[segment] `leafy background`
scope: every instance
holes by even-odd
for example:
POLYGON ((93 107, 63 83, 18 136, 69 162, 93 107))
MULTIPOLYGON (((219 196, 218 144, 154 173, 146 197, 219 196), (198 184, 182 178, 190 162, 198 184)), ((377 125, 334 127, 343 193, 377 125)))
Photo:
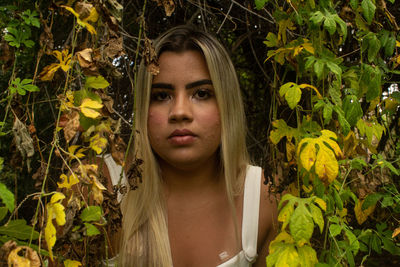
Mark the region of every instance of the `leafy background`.
MULTIPOLYGON (((285 192, 279 203, 279 234, 270 246, 270 254, 266 260, 267 266, 385 266, 399 263, 400 248, 398 243, 400 202, 399 187, 399 112, 400 94, 398 89, 400 56, 399 28, 397 21, 400 9, 396 0, 375 0, 323 1, 305 0, 279 1, 265 0, 227 1, 136 0, 124 1, 28 1, 21 0, 0 2, 1 50, 0 109, 0 226, 1 264, 61 265, 70 266, 98 266, 100 258, 109 258, 115 251, 110 235, 122 223, 116 193, 127 191, 123 186, 111 187, 102 177, 103 163, 97 158, 109 152, 118 163, 126 162, 125 148, 132 141, 131 128, 135 121, 132 112, 135 102, 135 83, 137 64, 144 57, 151 72, 157 69, 150 40, 172 26, 189 23, 216 35, 229 51, 239 76, 248 120, 248 144, 254 162, 264 168, 266 181, 272 184, 272 192, 285 192)), ((141 186, 140 159, 133 158, 128 164, 129 187, 141 186)))

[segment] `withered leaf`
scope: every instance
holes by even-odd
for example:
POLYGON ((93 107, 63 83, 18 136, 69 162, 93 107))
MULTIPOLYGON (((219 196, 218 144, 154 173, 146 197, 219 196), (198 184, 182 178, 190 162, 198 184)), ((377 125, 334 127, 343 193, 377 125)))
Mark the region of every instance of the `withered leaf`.
POLYGON ((15 241, 11 240, 10 240, 3 244, 3 245, 0 249, 0 262, 3 263, 7 262, 7 260, 9 253, 17 247, 17 243, 15 241))
POLYGON ((83 20, 89 16, 92 8, 93 8, 93 5, 89 3, 81 2, 77 2, 75 5, 75 10, 79 15, 79 19, 83 20))
POLYGON ((124 159, 126 147, 126 145, 122 138, 120 136, 116 135, 111 135, 110 138, 110 144, 111 154, 115 162, 119 165, 123 166, 124 159))
POLYGON ((82 68, 90 68, 93 63, 92 55, 93 49, 91 48, 87 48, 85 49, 80 51, 76 53, 78 60, 79 63, 82 68))
POLYGON ((166 14, 167 16, 171 16, 175 9, 175 5, 174 0, 152 0, 156 2, 157 2, 158 6, 163 6, 166 14))
POLYGON ((104 53, 104 55, 111 59, 113 59, 118 56, 124 55, 125 53, 123 47, 123 38, 121 37, 117 38, 110 38, 107 42, 105 46, 104 53))
POLYGON ((26 126, 17 118, 16 117, 14 123, 13 128, 13 132, 16 145, 18 149, 24 158, 27 157, 31 157, 34 155, 34 151, 33 140, 29 134, 29 133, 26 126))
POLYGON ((157 58, 154 47, 151 40, 149 38, 145 37, 145 49, 143 54, 145 62, 146 68, 147 66, 147 71, 151 73, 153 75, 157 75, 159 72, 159 66, 157 60, 157 58))
POLYGON ((64 136, 67 142, 68 143, 75 135, 78 132, 80 124, 79 119, 80 117, 78 112, 74 111, 71 112, 63 115, 60 119, 59 127, 63 127, 64 136))
POLYGON ((41 266, 41 264, 40 260, 36 251, 35 251, 31 248, 27 246, 20 246, 11 251, 8 257, 8 266, 26 266, 37 267, 41 266), (22 251, 22 255, 21 257, 18 253, 22 251))

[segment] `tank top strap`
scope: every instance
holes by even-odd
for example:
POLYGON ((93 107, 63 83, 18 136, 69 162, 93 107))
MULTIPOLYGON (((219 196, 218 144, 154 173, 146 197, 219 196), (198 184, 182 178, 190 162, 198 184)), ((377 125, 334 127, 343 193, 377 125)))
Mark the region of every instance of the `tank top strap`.
MULTIPOLYGON (((112 157, 111 154, 105 154, 103 157, 103 159, 106 164, 110 175, 111 181, 113 186, 117 185, 120 179, 121 171, 123 176, 120 184, 126 184, 126 177, 124 172, 122 166, 117 164, 112 157)), ((118 197, 117 195, 118 202, 120 202, 122 197, 122 196, 118 191, 118 197)))
POLYGON ((242 244, 244 252, 246 257, 249 262, 254 262, 257 257, 257 249, 258 227, 259 216, 260 196, 260 189, 262 169, 259 167, 249 165, 247 168, 244 190, 243 210, 242 227, 242 244))

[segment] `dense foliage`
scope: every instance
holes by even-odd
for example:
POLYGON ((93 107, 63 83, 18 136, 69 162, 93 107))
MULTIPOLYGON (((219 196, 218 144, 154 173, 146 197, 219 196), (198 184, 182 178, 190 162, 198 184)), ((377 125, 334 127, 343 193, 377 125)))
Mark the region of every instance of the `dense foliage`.
POLYGON ((106 258, 115 251, 109 235, 120 227, 121 219, 117 195, 127 190, 122 186, 111 187, 103 177, 101 156, 110 153, 117 162, 132 167, 127 171, 130 187, 140 186, 140 159, 128 160, 126 150, 133 138, 130 129, 135 122, 133 112, 137 63, 144 57, 150 70, 157 68, 150 40, 169 27, 189 22, 216 35, 229 50, 239 75, 248 116, 249 134, 248 143, 254 162, 263 166, 272 191, 279 193, 286 190, 279 203, 279 234, 270 246, 267 266, 351 266, 398 263, 400 256, 398 237, 400 230, 400 187, 399 183, 400 93, 398 88, 400 57, 400 36, 396 18, 400 17, 400 8, 394 0, 358 0, 338 1, 293 0, 289 1, 255 0, 240 1, 106 0, 30 1, 2 1, 0 8, 1 47, 0 108, 0 264, 10 264, 85 266, 99 266, 99 260, 106 258))

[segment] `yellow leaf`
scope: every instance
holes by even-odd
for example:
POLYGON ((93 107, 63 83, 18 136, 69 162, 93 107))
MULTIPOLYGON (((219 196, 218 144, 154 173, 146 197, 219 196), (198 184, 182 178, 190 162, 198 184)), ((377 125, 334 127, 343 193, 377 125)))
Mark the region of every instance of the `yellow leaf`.
POLYGON ((315 171, 319 178, 326 183, 330 183, 335 179, 338 174, 338 163, 332 150, 331 150, 327 147, 325 145, 321 146, 317 154, 317 157, 315 165, 315 171))
POLYGON ((354 208, 354 210, 357 221, 360 225, 365 222, 369 215, 370 216, 372 214, 375 208, 376 204, 371 206, 364 210, 362 210, 362 205, 364 201, 365 200, 358 200, 354 208))
POLYGON ((38 78, 43 81, 49 81, 53 79, 54 75, 56 72, 60 67, 61 66, 57 63, 52 63, 52 64, 45 67, 39 75, 38 78))
POLYGON ((84 19, 83 20, 83 21, 87 21, 96 22, 98 20, 99 14, 98 15, 97 11, 95 7, 92 7, 90 11, 90 13, 88 17, 84 19))
POLYGON ((83 265, 78 261, 70 260, 68 259, 63 262, 65 267, 78 267, 83 265))
POLYGON ((92 8, 88 17, 84 19, 80 19, 80 15, 72 8, 67 6, 62 5, 60 6, 71 12, 77 19, 77 23, 88 30, 91 34, 97 34, 93 26, 87 22, 89 21, 96 22, 98 18, 98 14, 95 8, 94 7, 92 8))
POLYGON ((59 192, 55 192, 51 198, 50 204, 51 203, 52 204, 56 203, 65 198, 65 195, 59 192))
POLYGON ((45 229, 45 238, 48 248, 49 253, 51 260, 53 260, 53 256, 52 249, 56 241, 56 230, 53 224, 53 219, 55 218, 58 225, 64 225, 65 223, 65 214, 64 207, 62 204, 58 203, 65 198, 65 195, 59 192, 55 192, 51 198, 50 203, 48 203, 46 207, 47 211, 47 221, 45 229))
POLYGON ((305 138, 300 142, 299 146, 300 148, 303 143, 303 141, 306 142, 308 141, 304 148, 301 152, 300 156, 300 160, 303 167, 308 171, 310 171, 311 168, 314 164, 316 160, 316 154, 315 141, 310 138, 305 138))
POLYGON ((53 261, 53 257, 52 248, 53 248, 56 241, 56 230, 51 220, 48 220, 48 221, 45 228, 45 238, 47 245, 49 253, 49 255, 52 261, 53 261))
POLYGON ((323 99, 322 95, 321 95, 316 87, 309 84, 302 84, 298 86, 303 89, 307 88, 311 88, 312 89, 316 92, 317 96, 319 99, 323 99))
POLYGON ((322 135, 319 139, 322 142, 319 142, 319 145, 322 146, 326 146, 324 143, 324 142, 328 144, 333 150, 337 156, 343 157, 343 153, 340 148, 336 141, 334 141, 330 138, 335 138, 336 140, 336 134, 328 130, 323 130, 321 131, 322 135))
POLYGON ((32 248, 25 246, 18 246, 18 247, 14 249, 9 253, 7 261, 8 261, 8 266, 21 267, 40 267, 41 263, 38 255, 36 251, 35 252, 32 248))
POLYGON ((96 134, 96 135, 90 138, 90 148, 94 150, 98 154, 99 154, 106 148, 107 144, 107 139, 99 136, 99 134, 96 134))
POLYGON ((92 188, 92 192, 94 200, 99 204, 101 204, 103 201, 103 197, 102 190, 106 190, 106 188, 98 181, 96 177, 93 176, 92 179, 93 179, 92 188))
POLYGON ((399 47, 400 47, 400 42, 396 40, 396 46, 399 47))
POLYGON ((64 188, 71 189, 72 186, 80 182, 76 174, 71 174, 69 177, 69 179, 66 174, 61 174, 60 178, 62 179, 62 183, 57 183, 58 187, 60 188, 64 188))
POLYGON ((314 200, 314 202, 318 204, 318 205, 322 210, 326 211, 326 206, 327 206, 325 201, 323 199, 316 197, 314 200))
POLYGON ((99 109, 103 107, 103 104, 89 98, 85 98, 82 102, 81 106, 80 104, 81 112, 87 117, 92 118, 96 118, 101 115, 99 112, 94 109, 99 109))
POLYGON ((399 233, 400 235, 400 227, 398 227, 393 231, 392 238, 393 238, 397 236, 399 233))
POLYGON ((313 48, 311 41, 310 43, 308 39, 303 39, 304 41, 303 45, 302 45, 306 51, 307 51, 312 54, 316 53, 315 52, 314 47, 313 48))
POLYGON ((72 56, 73 55, 68 53, 68 49, 64 49, 62 52, 58 51, 57 50, 53 51, 53 55, 60 61, 59 66, 64 70, 62 71, 67 72, 70 68, 70 64, 72 56))

